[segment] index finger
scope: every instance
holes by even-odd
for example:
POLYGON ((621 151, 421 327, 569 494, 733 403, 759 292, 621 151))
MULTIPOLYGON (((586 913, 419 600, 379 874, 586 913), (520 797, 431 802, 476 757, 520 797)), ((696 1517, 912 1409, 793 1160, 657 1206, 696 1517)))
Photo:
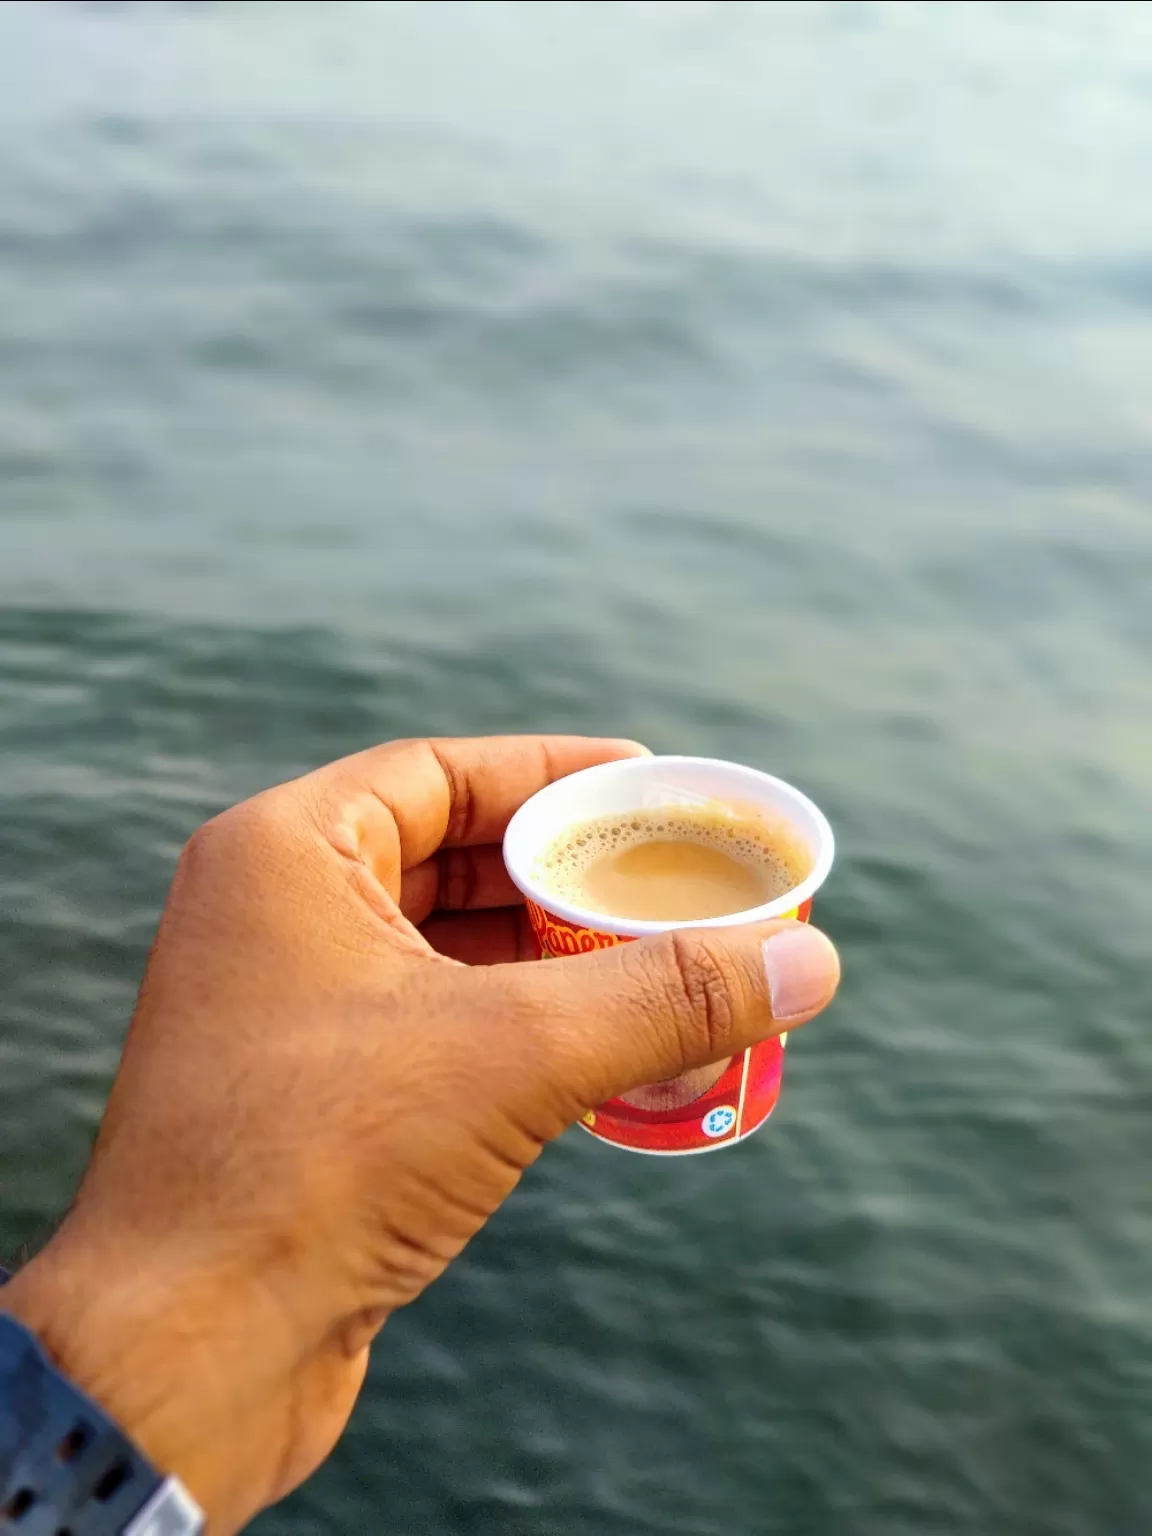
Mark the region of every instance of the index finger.
POLYGON ((354 816, 364 855, 397 873, 422 862, 442 846, 476 846, 500 841, 512 816, 524 801, 553 781, 584 768, 647 752, 641 744, 626 740, 538 735, 479 738, 430 738, 389 743, 349 757, 311 776, 340 807, 343 817, 354 816))

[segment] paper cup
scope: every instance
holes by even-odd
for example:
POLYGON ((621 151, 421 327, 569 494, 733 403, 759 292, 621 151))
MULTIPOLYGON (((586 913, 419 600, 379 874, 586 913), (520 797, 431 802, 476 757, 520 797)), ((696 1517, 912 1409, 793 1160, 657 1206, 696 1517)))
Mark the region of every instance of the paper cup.
MULTIPOLYGON (((510 876, 527 899, 527 908, 541 958, 562 958, 601 949, 674 928, 731 926, 773 918, 809 919, 813 896, 828 875, 835 849, 831 827, 816 805, 788 783, 757 770, 725 761, 682 756, 632 758, 587 769, 557 781, 528 800, 513 817, 504 839, 504 857, 510 876), (538 877, 543 855, 568 828, 601 817, 672 807, 721 808, 765 824, 799 853, 808 872, 796 887, 769 903, 732 915, 689 922, 637 921, 581 909, 557 897, 538 877)), ((628 1150, 658 1155, 680 1155, 728 1147, 754 1133, 772 1113, 780 1093, 786 1035, 754 1045, 721 1067, 703 1069, 609 1102, 585 1116, 581 1123, 590 1134, 628 1150)))

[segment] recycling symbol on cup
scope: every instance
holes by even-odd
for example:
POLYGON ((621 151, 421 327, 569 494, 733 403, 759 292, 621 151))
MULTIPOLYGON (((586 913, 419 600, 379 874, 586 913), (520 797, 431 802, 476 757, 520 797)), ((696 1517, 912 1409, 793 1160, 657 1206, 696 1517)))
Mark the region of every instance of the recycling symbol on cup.
POLYGON ((736 1110, 730 1105, 721 1105, 710 1110, 704 1117, 702 1123, 702 1129, 705 1135, 711 1138, 718 1138, 728 1133, 733 1127, 736 1121, 736 1110))

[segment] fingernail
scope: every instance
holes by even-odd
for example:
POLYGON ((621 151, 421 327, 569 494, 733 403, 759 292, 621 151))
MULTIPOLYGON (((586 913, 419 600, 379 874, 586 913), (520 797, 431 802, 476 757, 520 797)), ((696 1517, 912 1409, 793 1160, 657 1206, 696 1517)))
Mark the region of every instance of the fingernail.
POLYGON ((799 923, 795 923, 774 933, 762 943, 763 960, 769 988, 773 1017, 777 1020, 785 1020, 815 1011, 830 999, 839 977, 839 964, 834 947, 820 931, 799 923))

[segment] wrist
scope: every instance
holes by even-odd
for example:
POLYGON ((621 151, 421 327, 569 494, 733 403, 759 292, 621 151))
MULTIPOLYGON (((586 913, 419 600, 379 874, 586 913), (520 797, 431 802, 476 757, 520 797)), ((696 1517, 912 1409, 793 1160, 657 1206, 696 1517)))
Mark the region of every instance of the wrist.
POLYGON ((265 1502, 266 1490, 249 1488, 245 1465, 247 1420, 260 1418, 277 1372, 268 1370, 268 1350, 251 1314, 243 1319, 234 1294, 206 1266, 173 1272, 153 1263, 133 1262, 123 1247, 102 1242, 97 1249, 76 1241, 67 1229, 0 1291, 0 1308, 32 1332, 61 1371, 98 1404, 162 1474, 177 1477, 205 1513, 212 1533, 236 1530, 265 1502))

